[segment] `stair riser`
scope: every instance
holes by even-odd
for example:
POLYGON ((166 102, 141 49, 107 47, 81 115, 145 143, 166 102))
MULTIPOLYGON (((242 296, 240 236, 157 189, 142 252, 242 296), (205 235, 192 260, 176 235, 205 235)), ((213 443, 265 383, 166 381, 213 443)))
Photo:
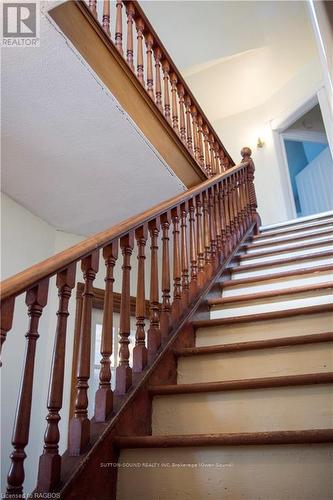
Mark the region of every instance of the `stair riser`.
POLYGON ((333 313, 329 313, 305 315, 279 319, 223 326, 219 326, 200 328, 196 331, 196 346, 216 345, 223 343, 230 343, 260 340, 319 333, 332 331, 333 327, 333 313))
POLYGON ((238 267, 233 269, 231 276, 232 279, 239 279, 251 277, 262 276, 268 274, 279 274, 280 272, 287 271, 295 270, 305 268, 326 265, 332 265, 332 257, 322 257, 306 260, 299 259, 299 261, 292 263, 284 263, 283 259, 275 265, 264 266, 258 269, 248 270, 241 270, 242 265, 238 267))
POLYGON ((279 296, 272 298, 268 298, 257 300, 234 303, 223 306, 219 305, 211 307, 210 318, 213 319, 254 314, 300 308, 322 304, 329 304, 333 303, 333 298, 332 291, 329 289, 321 292, 302 294, 295 294, 284 296, 279 296))
POLYGON ((263 389, 257 389, 212 393, 186 394, 162 396, 156 396, 153 400, 152 426, 154 435, 211 434, 209 433, 260 432, 270 431, 330 428, 333 422, 333 393, 331 384, 263 389))
POLYGON ((328 251, 333 250, 333 245, 330 241, 330 243, 324 244, 312 247, 306 249, 290 250, 282 253, 276 252, 275 254, 266 256, 258 257, 254 258, 254 254, 244 254, 247 258, 243 258, 240 262, 240 266, 245 265, 256 263, 256 264, 270 262, 281 259, 281 260, 292 257, 299 257, 320 251, 328 251))
POLYGON ((324 234, 325 232, 333 230, 333 223, 328 225, 320 226, 318 227, 308 228, 302 231, 300 230, 294 233, 289 233, 283 234, 283 233, 270 236, 265 236, 265 232, 261 234, 261 237, 253 239, 253 243, 266 243, 284 241, 294 237, 306 237, 312 233, 316 232, 316 236, 319 235, 324 234))
POLYGON ((326 235, 322 236, 318 235, 319 236, 313 236, 299 241, 297 240, 290 242, 287 241, 279 243, 277 242, 273 245, 251 245, 251 244, 246 247, 246 251, 245 255, 255 255, 261 252, 270 251, 287 250, 292 248, 297 245, 306 245, 310 244, 315 243, 319 245, 324 242, 325 243, 330 238, 332 238, 332 235, 326 235))
POLYGON ((291 288, 299 286, 319 284, 333 281, 333 272, 323 272, 321 273, 309 274, 307 275, 293 276, 254 283, 246 285, 245 284, 232 287, 227 287, 222 290, 222 297, 231 297, 253 293, 267 291, 271 291, 291 288))
POLYGON ((262 239, 262 237, 269 237, 277 235, 285 234, 286 233, 291 234, 295 233, 297 234, 301 231, 317 230, 317 228, 328 227, 332 225, 333 221, 332 217, 330 217, 320 220, 314 220, 289 226, 285 225, 279 227, 266 229, 266 228, 261 229, 260 238, 258 239, 262 239))
POLYGON ((333 371, 333 341, 327 343, 265 349, 254 351, 248 351, 233 353, 200 355, 178 359, 178 384, 222 381, 229 380, 255 378, 312 373, 326 372, 333 371))
POLYGON ((172 499, 215 500, 260 500, 327 500, 332 497, 331 465, 333 454, 333 446, 329 444, 312 445, 252 446, 191 448, 122 450, 119 461, 128 464, 154 463, 156 467, 136 468, 119 468, 118 475, 117 500, 168 500, 172 499), (170 464, 170 467, 162 467, 157 464, 170 464), (181 466, 181 464, 195 464, 192 466, 181 466), (205 467, 198 464, 210 464, 205 467))

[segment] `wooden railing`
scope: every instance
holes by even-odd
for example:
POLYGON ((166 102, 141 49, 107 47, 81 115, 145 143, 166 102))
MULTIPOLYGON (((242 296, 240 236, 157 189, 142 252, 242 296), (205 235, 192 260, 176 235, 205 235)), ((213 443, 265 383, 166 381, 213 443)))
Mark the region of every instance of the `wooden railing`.
POLYGON ((157 107, 191 154, 207 177, 222 173, 234 165, 233 161, 174 63, 146 16, 143 10, 137 1, 125 1, 119 0, 115 2, 90 0, 80 4, 86 4, 97 21, 114 44, 157 107))
POLYGON ((140 373, 150 365, 163 345, 207 284, 256 220, 256 200, 253 181, 254 167, 248 147, 242 150, 243 161, 222 174, 143 213, 94 236, 4 281, 1 287, 1 345, 5 342, 7 333, 12 329, 15 299, 24 293, 29 318, 22 376, 12 438, 11 466, 8 475, 8 495, 21 495, 23 486, 25 451, 29 438, 31 407, 34 385, 34 369, 40 319, 48 305, 50 278, 58 292, 58 311, 54 320, 55 327, 53 356, 51 361, 45 435, 43 449, 39 464, 38 491, 50 491, 59 483, 61 471, 61 459, 58 446, 60 435, 58 427, 63 398, 68 398, 68 392, 64 393, 64 375, 67 321, 71 294, 81 271, 83 277, 82 310, 78 354, 74 413, 69 425, 69 454, 77 456, 86 450, 91 437, 88 413, 88 387, 91 370, 90 362, 93 297, 93 284, 99 269, 100 255, 104 262, 100 270, 105 279, 100 371, 100 384, 95 396, 95 422, 106 422, 113 409, 110 361, 112 353, 114 270, 120 248, 122 267, 119 289, 121 293, 119 343, 119 361, 116 371, 116 394, 124 397, 131 387, 134 373, 140 373), (131 357, 129 349, 131 296, 130 291, 130 280, 137 282, 136 303, 136 327, 135 346, 131 357), (150 284, 149 308, 151 317, 146 325, 146 274, 150 284), (131 258, 135 246, 137 257, 136 273, 131 268, 131 258), (149 252, 145 251, 149 241, 149 252))

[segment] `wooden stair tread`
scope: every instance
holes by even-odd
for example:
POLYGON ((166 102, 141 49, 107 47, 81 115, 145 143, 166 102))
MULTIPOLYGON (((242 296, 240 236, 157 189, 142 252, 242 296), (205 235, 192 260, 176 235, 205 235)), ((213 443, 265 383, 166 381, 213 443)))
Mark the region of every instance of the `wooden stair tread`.
POLYGON ((311 222, 322 222, 333 218, 333 212, 331 211, 328 213, 321 213, 315 214, 306 218, 297 218, 289 221, 285 221, 271 225, 267 226, 260 226, 259 231, 264 232, 281 228, 288 227, 296 227, 303 224, 311 224, 311 222))
POLYGON ((277 311, 257 313, 258 314, 243 315, 225 318, 209 319, 197 320, 193 321, 194 328, 210 327, 234 324, 241 323, 271 320, 296 316, 328 312, 333 311, 333 304, 320 304, 320 305, 300 307, 292 309, 281 310, 277 311))
POLYGON ((242 295, 231 296, 231 297, 208 299, 207 304, 212 307, 214 306, 242 302, 253 301, 268 298, 272 298, 281 296, 285 296, 312 292, 326 290, 333 288, 333 281, 309 285, 301 285, 296 287, 292 287, 281 289, 258 292, 254 292, 242 295))
POLYGON ((230 446, 253 445, 304 444, 333 442, 333 429, 307 429, 305 430, 278 431, 238 433, 203 434, 189 435, 172 435, 126 436, 116 436, 113 443, 119 448, 155 448, 178 447, 213 446, 230 446))
POLYGON ((310 224, 302 226, 297 226, 293 228, 286 226, 286 229, 279 228, 272 230, 263 230, 257 235, 253 235, 253 240, 257 241, 258 240, 266 238, 274 237, 281 234, 282 235, 304 231, 325 227, 333 226, 333 220, 331 217, 330 219, 326 219, 318 223, 310 224))
POLYGON ((238 271, 239 272, 258 269, 265 267, 273 267, 279 265, 284 266, 282 265, 293 263, 300 261, 304 261, 328 257, 333 257, 333 250, 328 250, 326 251, 307 254, 300 256, 294 256, 270 261, 248 264, 243 265, 230 268, 230 271, 233 272, 238 271))
POLYGON ((186 357, 191 356, 212 354, 236 352, 241 352, 245 351, 293 346, 327 342, 333 341, 333 332, 327 332, 323 333, 315 334, 268 339, 253 341, 248 341, 208 346, 183 348, 175 349, 174 354, 178 357, 186 357))
POLYGON ((285 248, 274 250, 276 249, 271 249, 267 251, 263 251, 254 253, 245 253, 237 257, 241 261, 251 259, 255 259, 268 256, 282 254, 299 250, 303 250, 317 247, 321 247, 333 243, 333 239, 331 238, 319 242, 315 241, 316 242, 311 242, 307 244, 303 244, 301 243, 285 249, 285 248))
POLYGON ((333 265, 328 264, 328 265, 317 266, 286 271, 283 272, 245 278, 231 279, 224 281, 220 281, 221 288, 232 287, 240 285, 253 283, 265 281, 276 280, 287 277, 295 276, 299 276, 308 274, 312 274, 329 271, 333 271, 333 265))
POLYGON ((308 234, 307 235, 291 236, 266 242, 264 241, 250 241, 243 244, 241 248, 245 247, 250 248, 257 248, 273 246, 279 245, 288 244, 295 241, 302 241, 307 239, 314 238, 318 237, 318 238, 329 235, 333 235, 333 229, 330 228, 324 231, 315 231, 308 234))
POLYGON ((149 391, 151 395, 165 395, 216 392, 232 391, 252 389, 262 389, 280 387, 307 385, 333 383, 333 372, 324 372, 322 373, 315 373, 295 375, 246 379, 210 382, 186 384, 158 385, 149 387, 149 391))

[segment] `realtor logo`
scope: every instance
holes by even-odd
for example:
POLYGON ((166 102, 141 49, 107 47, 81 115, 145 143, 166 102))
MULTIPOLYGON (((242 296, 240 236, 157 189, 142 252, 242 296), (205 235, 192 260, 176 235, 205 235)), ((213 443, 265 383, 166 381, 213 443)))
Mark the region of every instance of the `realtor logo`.
POLYGON ((15 47, 33 47, 39 45, 39 8, 38 11, 36 3, 29 3, 21 2, 19 3, 3 3, 3 15, 2 38, 2 46, 15 47))

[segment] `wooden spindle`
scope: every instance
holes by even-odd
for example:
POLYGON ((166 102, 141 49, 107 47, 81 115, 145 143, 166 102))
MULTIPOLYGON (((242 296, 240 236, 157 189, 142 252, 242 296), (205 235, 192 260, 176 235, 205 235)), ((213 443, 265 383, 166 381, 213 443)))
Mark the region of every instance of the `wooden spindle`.
POLYGON ((216 184, 212 187, 213 193, 213 199, 215 215, 216 233, 216 240, 217 252, 219 261, 220 263, 223 259, 222 238, 222 230, 221 217, 219 197, 219 188, 218 184, 216 184))
POLYGON ((198 125, 198 139, 199 157, 199 161, 202 166, 206 165, 205 164, 204 152, 203 145, 203 120, 201 116, 202 115, 198 115, 197 123, 198 125))
POLYGON ((207 125, 205 124, 202 129, 203 130, 204 140, 204 163, 206 172, 209 178, 212 176, 212 167, 210 153, 209 134, 209 130, 207 125))
POLYGON ((134 238, 133 234, 129 234, 120 238, 120 245, 123 257, 122 272, 122 288, 120 310, 119 352, 119 363, 116 370, 116 391, 118 395, 125 395, 127 391, 132 384, 132 370, 129 364, 129 354, 130 321, 130 276, 131 268, 130 261, 134 244, 134 238))
POLYGON ((137 76, 142 85, 145 86, 144 77, 144 71, 143 50, 143 38, 144 24, 141 18, 137 18, 139 19, 136 19, 137 41, 137 76))
POLYGON ((184 87, 181 83, 177 86, 179 101, 179 109, 180 129, 180 137, 184 144, 186 144, 186 137, 185 116, 185 98, 184 100, 185 92, 184 87))
POLYGON ((160 324, 162 344, 167 339, 170 330, 171 322, 170 288, 170 268, 169 245, 169 240, 170 216, 169 212, 161 215, 162 239, 162 305, 160 319, 160 324))
POLYGON ((123 36, 122 29, 122 10, 123 4, 122 0, 116 0, 116 20, 115 39, 115 43, 116 47, 121 54, 123 54, 122 41, 123 36))
POLYGON ((91 12, 93 16, 97 19, 97 0, 89 0, 89 1, 88 5, 91 12))
POLYGON ((210 154, 210 158, 211 172, 212 176, 215 176, 217 174, 217 170, 215 154, 215 147, 214 138, 213 134, 209 134, 209 142, 210 154))
POLYGON ((229 159, 225 153, 224 154, 223 163, 224 169, 225 171, 229 169, 231 165, 230 166, 230 162, 229 159))
POLYGON ((220 163, 220 148, 218 143, 216 142, 214 146, 215 163, 216 167, 216 172, 217 174, 221 174, 223 171, 223 170, 220 163))
POLYGON ((24 468, 24 461, 26 457, 25 448, 29 441, 29 436, 31 412, 36 346, 37 340, 39 336, 38 329, 39 322, 43 309, 47 303, 49 280, 44 279, 26 293, 26 304, 28 307, 28 315, 30 318, 28 331, 25 336, 26 338, 26 346, 23 369, 14 423, 12 439, 13 451, 10 456, 11 460, 11 464, 7 478, 7 494, 15 498, 21 498, 23 491, 23 484, 25 475, 24 468))
POLYGON ((200 162, 200 153, 199 144, 198 131, 197 114, 197 110, 196 108, 193 104, 191 107, 191 112, 193 127, 193 137, 194 151, 194 155, 197 161, 200 162))
POLYGON ((155 219, 149 223, 149 228, 151 244, 150 248, 151 252, 151 258, 150 267, 151 271, 150 276, 150 324, 148 332, 148 359, 151 361, 161 345, 160 316, 159 296, 158 273, 158 239, 160 224, 160 220, 155 219))
POLYGON ((240 237, 239 224, 238 216, 237 199, 237 178, 236 173, 232 175, 231 180, 231 200, 233 213, 234 227, 234 240, 235 244, 236 244, 240 237))
POLYGON ((205 269, 206 275, 210 276, 212 272, 211 246, 210 229, 209 205, 209 196, 207 191, 203 191, 203 217, 204 239, 204 243, 205 269))
POLYGON ((166 119, 171 123, 170 112, 170 105, 169 84, 169 76, 170 66, 167 60, 165 58, 162 62, 163 77, 164 89, 164 114, 166 119))
POLYGON ((142 372, 146 365, 148 357, 146 345, 145 319, 146 317, 145 285, 145 259, 146 261, 145 250, 148 233, 148 229, 146 224, 136 230, 135 235, 138 251, 137 259, 138 263, 137 282, 136 305, 136 327, 135 346, 133 352, 133 372, 138 373, 142 372))
MULTIPOLYGON (((251 157, 252 152, 250 148, 246 147, 241 149, 242 162, 248 162, 247 170, 248 188, 249 202, 250 206, 250 210, 252 221, 257 222, 258 219, 257 214, 257 202, 254 184, 254 173, 255 169, 253 161, 251 157)), ((255 232, 258 232, 259 230, 258 224, 256 224, 255 232)))
POLYGON ((189 201, 189 227, 190 249, 191 276, 190 285, 190 295, 191 299, 195 297, 197 292, 198 284, 198 276, 197 253, 197 242, 195 222, 195 201, 192 197, 189 201))
POLYGON ((202 195, 196 195, 196 210, 197 232, 197 252, 198 274, 198 283, 199 287, 203 286, 205 279, 205 275, 204 266, 205 262, 204 253, 203 221, 202 202, 202 195))
POLYGON ((176 75, 173 71, 170 75, 171 88, 172 104, 172 125, 175 131, 178 133, 178 116, 177 95, 177 77, 176 75))
POLYGON ((236 242, 235 225, 234 209, 233 204, 233 178, 232 176, 227 179, 228 190, 228 194, 227 196, 229 211, 229 216, 230 234, 231 250, 233 249, 236 242))
POLYGON ((231 242, 230 217, 228 199, 228 179, 224 179, 223 182, 223 200, 225 219, 225 236, 226 236, 225 240, 226 244, 225 249, 225 254, 228 255, 231 251, 232 247, 231 242))
POLYGON ((153 49, 153 44, 154 42, 153 37, 149 32, 145 37, 147 60, 147 90, 148 94, 153 100, 155 99, 154 92, 153 71, 153 63, 152 59, 153 49))
POLYGON ((80 455, 87 446, 90 440, 90 421, 88 417, 88 393, 90 373, 91 341, 92 303, 93 299, 93 285, 99 266, 99 252, 97 250, 82 260, 81 267, 83 274, 84 284, 81 329, 78 355, 77 374, 76 396, 74 414, 69 426, 69 451, 70 455, 80 455))
POLYGON ((210 248, 212 264, 213 268, 217 267, 218 262, 217 253, 217 247, 216 230, 215 209, 214 196, 214 192, 213 187, 208 189, 208 198, 209 220, 209 224, 210 244, 210 248))
POLYGON ((101 344, 101 364, 99 376, 99 386, 95 396, 95 422, 105 422, 112 411, 113 405, 113 392, 111 389, 111 358, 113 350, 113 309, 114 299, 113 295, 114 275, 114 270, 118 256, 118 241, 112 243, 103 249, 103 256, 105 263, 106 270, 104 302, 103 311, 103 318, 101 344))
POLYGON ((224 159, 225 157, 224 152, 221 148, 219 151, 219 162, 221 173, 222 173, 226 170, 224 164, 224 159))
POLYGON ((102 22, 102 26, 105 32, 110 36, 111 36, 110 27, 110 0, 103 0, 103 9, 102 22))
POLYGON ((243 228, 243 234, 246 232, 247 228, 247 221, 246 216, 247 218, 246 205, 246 198, 245 169, 243 168, 240 173, 240 180, 241 192, 242 206, 241 213, 243 228))
MULTIPOLYGON (((10 331, 12 327, 13 317, 14 311, 15 297, 10 297, 1 302, 0 319, 0 328, 1 332, 0 343, 0 355, 1 357, 2 347, 3 343, 5 342, 8 331, 10 331)), ((0 367, 2 366, 2 362, 0 358, 0 367)))
POLYGON ((183 203, 180 208, 181 216, 181 266, 182 288, 182 305, 184 310, 188 306, 190 298, 190 294, 189 269, 188 259, 187 238, 187 221, 188 205, 187 203, 183 203))
POLYGON ((76 264, 73 264, 65 270, 57 274, 56 283, 58 290, 59 303, 57 315, 57 322, 51 366, 47 404, 48 414, 46 418, 47 422, 47 426, 44 437, 44 441, 43 454, 40 456, 39 463, 37 487, 39 491, 50 491, 60 482, 61 466, 61 458, 58 445, 60 437, 59 426, 59 422, 61 418, 59 413, 62 407, 64 379, 66 342, 67 320, 69 315, 68 308, 70 297, 75 284, 76 264))
POLYGON ((163 114, 162 96, 161 77, 161 63, 162 53, 159 47, 156 47, 154 51, 155 61, 155 101, 157 106, 163 114))
POLYGON ((181 313, 181 257, 180 253, 179 232, 180 234, 179 225, 179 207, 175 207, 171 212, 172 217, 173 229, 173 292, 172 315, 174 320, 178 319, 181 313))
POLYGON ((192 123, 191 106, 191 100, 189 96, 186 96, 185 99, 186 119, 186 135, 187 147, 190 152, 193 152, 192 131, 192 126, 191 121, 192 123))
POLYGON ((226 216, 224 208, 224 195, 223 182, 219 182, 218 185, 218 195, 219 209, 221 225, 221 248, 223 256, 223 258, 226 258, 228 251, 227 253, 226 231, 226 216))
POLYGON ((127 48, 126 55, 127 61, 132 70, 133 72, 134 70, 134 58, 133 35, 133 21, 135 13, 135 9, 133 4, 134 3, 130 2, 126 4, 127 26, 127 48))

